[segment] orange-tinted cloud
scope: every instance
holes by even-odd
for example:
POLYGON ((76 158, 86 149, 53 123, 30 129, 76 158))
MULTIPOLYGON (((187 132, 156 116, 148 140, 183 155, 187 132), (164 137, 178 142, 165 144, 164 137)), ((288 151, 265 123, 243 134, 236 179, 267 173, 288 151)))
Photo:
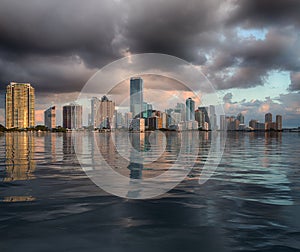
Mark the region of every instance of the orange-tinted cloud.
POLYGON ((265 103, 261 105, 259 109, 259 112, 264 113, 266 113, 270 111, 270 105, 265 103))

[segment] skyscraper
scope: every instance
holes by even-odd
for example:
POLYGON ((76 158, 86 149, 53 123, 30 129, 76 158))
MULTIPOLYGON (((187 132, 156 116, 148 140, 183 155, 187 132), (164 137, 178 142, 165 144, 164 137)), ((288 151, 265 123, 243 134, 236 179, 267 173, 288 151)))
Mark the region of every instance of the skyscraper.
POLYGON ((153 108, 152 104, 145 102, 143 102, 142 116, 143 118, 147 118, 151 117, 152 112, 153 108))
POLYGON ((266 115, 265 113, 265 119, 266 129, 269 130, 275 130, 276 126, 275 123, 272 123, 272 115, 271 113, 267 113, 266 115))
POLYGON ((276 115, 276 130, 278 131, 282 131, 282 116, 280 115, 276 115))
POLYGON ((96 116, 97 117, 96 122, 97 120, 97 127, 109 129, 113 126, 113 121, 115 110, 115 103, 107 98, 106 96, 103 96, 100 101, 99 106, 98 112, 96 116))
POLYGON ((99 127, 99 120, 97 120, 97 112, 99 108, 100 101, 97 97, 93 97, 91 100, 91 111, 90 116, 91 114, 90 119, 90 126, 94 127, 95 128, 99 127))
POLYGON ((34 88, 28 83, 21 83, 11 82, 6 89, 6 111, 5 109, 6 117, 6 128, 23 128, 34 127, 35 123, 35 99, 34 88))
POLYGON ((125 126, 128 130, 129 129, 132 119, 132 113, 131 112, 127 112, 126 114, 125 112, 125 126))
POLYGON ((204 114, 201 110, 197 109, 195 112, 195 119, 198 123, 198 127, 199 129, 203 129, 204 127, 205 118, 204 114))
POLYGON ((240 124, 244 124, 244 115, 241 113, 240 112, 237 116, 237 120, 239 120, 240 124))
POLYGON ((266 115, 265 113, 265 123, 272 123, 272 114, 271 113, 267 113, 266 115))
POLYGON ((256 125, 258 124, 258 121, 253 119, 252 118, 249 122, 249 127, 253 129, 256 129, 256 125))
POLYGON ((142 117, 141 112, 142 114, 143 108, 143 81, 141 77, 134 77, 130 79, 130 111, 133 115, 133 117, 140 116, 138 117, 142 117))
POLYGON ((195 102, 192 98, 188 98, 186 101, 186 121, 194 121, 195 119, 195 102))
POLYGON ((82 106, 77 104, 72 104, 64 106, 63 107, 63 127, 69 129, 78 129, 82 128, 82 106))
POLYGON ((223 131, 227 131, 227 125, 226 116, 224 115, 220 115, 220 130, 223 131))
POLYGON ((185 112, 186 108, 185 110, 186 107, 184 103, 177 103, 176 107, 175 108, 174 112, 179 113, 181 113, 181 120, 184 121, 186 117, 186 110, 185 112))
POLYGON ((57 107, 53 106, 44 111, 44 122, 45 126, 49 129, 52 129, 56 127, 56 108, 57 107))
POLYGON ((204 115, 204 123, 205 121, 208 125, 208 129, 211 129, 210 119, 208 113, 208 107, 198 107, 198 110, 202 111, 204 115))
POLYGON ((210 129, 212 130, 216 130, 217 128, 217 118, 215 110, 215 106, 214 105, 210 105, 209 108, 209 113, 210 125, 210 129))

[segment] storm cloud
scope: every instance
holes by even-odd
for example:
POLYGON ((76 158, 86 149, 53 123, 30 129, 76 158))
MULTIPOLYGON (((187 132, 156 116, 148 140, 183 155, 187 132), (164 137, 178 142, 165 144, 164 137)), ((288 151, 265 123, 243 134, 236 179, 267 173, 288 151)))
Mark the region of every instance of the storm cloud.
POLYGON ((204 73, 217 89, 246 88, 264 85, 266 79, 271 71, 280 70, 290 72, 290 91, 299 91, 300 53, 299 27, 300 23, 300 2, 296 0, 247 0, 243 1, 199 0, 184 1, 178 0, 161 0, 146 1, 140 0, 124 1, 120 0, 110 1, 106 0, 102 1, 90 0, 86 1, 30 0, 21 1, 15 0, 1 0, 0 5, 0 81, 2 90, 10 81, 31 82, 36 88, 37 93, 57 93, 78 92, 89 78, 99 69, 109 63, 124 56, 137 53, 162 53, 176 56, 201 67, 204 73), (252 31, 256 31, 257 36, 252 31))

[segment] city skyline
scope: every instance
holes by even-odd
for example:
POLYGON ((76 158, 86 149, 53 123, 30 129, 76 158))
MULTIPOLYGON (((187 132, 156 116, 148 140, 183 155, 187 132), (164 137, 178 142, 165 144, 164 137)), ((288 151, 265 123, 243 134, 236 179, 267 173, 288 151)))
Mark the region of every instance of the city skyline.
MULTIPOLYGON (((177 103, 176 107, 172 108, 165 108, 165 112, 154 110, 152 104, 143 101, 143 79, 140 77, 132 77, 130 80, 130 101, 129 112, 122 113, 115 109, 115 102, 108 99, 105 94, 101 99, 93 96, 90 100, 90 112, 88 115, 88 125, 83 124, 83 106, 75 103, 71 103, 62 107, 63 111, 63 127, 67 129, 78 129, 89 126, 100 129, 114 129, 126 127, 130 129, 134 118, 132 113, 138 111, 135 117, 147 119, 142 122, 134 122, 138 127, 142 123, 144 129, 166 129, 174 126, 178 129, 197 129, 193 124, 182 124, 182 122, 190 122, 194 121, 198 124, 197 128, 203 130, 272 130, 281 131, 283 127, 282 115, 276 115, 276 122, 272 120, 273 116, 271 112, 266 113, 264 123, 252 118, 249 122, 249 127, 245 123, 245 115, 240 111, 237 116, 221 114, 218 123, 214 105, 204 106, 195 109, 195 101, 190 97, 186 99, 185 103, 177 103)), ((34 126, 34 118, 31 117, 34 115, 34 88, 28 83, 18 83, 12 82, 7 86, 6 97, 6 125, 8 129, 13 128, 29 128, 34 126), (18 112, 12 114, 12 108, 18 112), (23 112, 19 119, 19 111, 23 112)), ((44 121, 43 125, 50 129, 61 126, 56 124, 56 107, 52 106, 44 111, 44 121)))
POLYGON ((271 252, 300 251, 300 183, 299 160, 300 136, 300 0, 88 0, 84 1, 38 0, 0 0, 0 167, 0 214, 1 246, 3 251, 61 251, 172 252, 181 251, 230 252, 246 251, 271 252))
POLYGON ((4 27, 1 34, 0 89, 0 124, 4 122, 4 98, 5 86, 11 81, 31 83, 37 89, 36 112, 36 121, 42 123, 45 104, 61 106, 74 100, 88 79, 98 70, 115 60, 138 53, 162 53, 176 56, 197 66, 215 87, 220 98, 224 98, 226 114, 237 114, 238 110, 243 111, 248 121, 256 113, 261 121, 268 109, 284 116, 285 127, 295 127, 299 125, 300 105, 300 73, 299 48, 300 44, 298 14, 300 3, 296 1, 276 1, 276 4, 269 0, 260 1, 256 0, 248 1, 192 1, 188 4, 184 4, 180 1, 164 1, 164 5, 157 1, 142 1, 138 3, 118 1, 99 3, 95 1, 68 3, 62 4, 55 1, 48 1, 37 5, 30 0, 25 3, 16 3, 12 1, 4 1, 1 5, 0 20, 4 27), (47 24, 41 20, 41 12, 50 16, 47 24), (154 16, 143 10, 151 9, 154 16), (32 33, 32 25, 35 26, 36 33, 32 33), (80 17, 71 13, 81 13, 80 17), (19 12, 26 15, 14 15, 19 12), (76 24, 76 30, 71 27, 76 24), (175 18, 173 12, 178 13, 175 18))

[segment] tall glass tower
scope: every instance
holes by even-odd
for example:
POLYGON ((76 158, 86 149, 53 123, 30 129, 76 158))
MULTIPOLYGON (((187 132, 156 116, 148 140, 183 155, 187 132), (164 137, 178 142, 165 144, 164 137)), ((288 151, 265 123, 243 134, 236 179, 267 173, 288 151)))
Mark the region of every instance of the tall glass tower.
POLYGON ((186 101, 186 121, 194 121, 195 119, 195 103, 193 99, 192 98, 188 98, 186 101))
POLYGON ((25 128, 34 127, 35 123, 35 101, 34 88, 28 83, 19 83, 11 82, 6 89, 6 107, 5 111, 6 117, 6 128, 25 128))
POLYGON ((142 117, 141 112, 142 114, 143 108, 143 81, 141 77, 135 77, 130 79, 130 112, 132 113, 133 117, 133 118, 137 116, 142 117))

